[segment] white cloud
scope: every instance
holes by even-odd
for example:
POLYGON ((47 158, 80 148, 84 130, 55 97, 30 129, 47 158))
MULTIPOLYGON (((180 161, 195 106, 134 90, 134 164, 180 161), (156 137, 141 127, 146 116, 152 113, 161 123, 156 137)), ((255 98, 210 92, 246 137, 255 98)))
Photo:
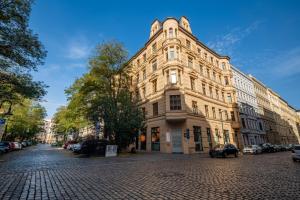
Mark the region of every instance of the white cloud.
POLYGON ((73 38, 70 42, 69 42, 67 50, 66 55, 67 58, 76 60, 79 59, 83 59, 87 58, 91 51, 91 47, 89 44, 88 40, 84 36, 81 36, 73 38))
POLYGON ((237 27, 231 30, 230 32, 225 34, 226 35, 218 36, 215 41, 208 42, 208 46, 218 52, 224 54, 232 54, 233 51, 235 47, 238 43, 249 35, 258 28, 259 25, 263 23, 263 21, 256 21, 249 26, 245 28, 237 27))
POLYGON ((297 48, 294 48, 284 52, 284 51, 280 53, 281 54, 275 56, 275 59, 272 59, 268 64, 270 65, 266 67, 266 68, 270 70, 272 74, 273 74, 278 77, 287 77, 293 75, 300 74, 300 47, 295 47, 297 48))

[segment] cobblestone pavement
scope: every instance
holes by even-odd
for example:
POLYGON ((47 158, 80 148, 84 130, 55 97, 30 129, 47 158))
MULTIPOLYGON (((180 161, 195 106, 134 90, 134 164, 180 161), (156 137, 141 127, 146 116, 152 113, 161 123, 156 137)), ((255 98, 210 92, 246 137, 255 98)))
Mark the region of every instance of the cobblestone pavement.
POLYGON ((157 153, 151 154, 141 154, 111 158, 74 156, 70 151, 52 148, 46 145, 39 145, 24 150, 0 156, 0 199, 110 199, 226 199, 300 199, 300 162, 294 163, 290 156, 290 152, 285 152, 252 156, 242 156, 238 158, 214 159, 209 158, 205 155, 187 155, 161 154, 157 153))

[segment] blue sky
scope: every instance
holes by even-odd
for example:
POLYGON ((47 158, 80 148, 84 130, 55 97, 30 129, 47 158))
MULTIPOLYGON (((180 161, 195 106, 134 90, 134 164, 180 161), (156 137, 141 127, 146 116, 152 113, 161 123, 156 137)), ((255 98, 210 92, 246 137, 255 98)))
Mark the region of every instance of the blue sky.
POLYGON ((189 19, 193 33, 200 40, 218 52, 230 56, 232 64, 247 73, 254 75, 268 86, 278 93, 294 107, 300 108, 300 59, 300 1, 270 1, 263 0, 253 1, 231 1, 227 0, 205 1, 196 0, 132 1, 68 0, 37 0, 33 6, 30 21, 30 27, 38 35, 48 52, 44 66, 40 66, 39 71, 34 73, 35 80, 42 80, 49 86, 47 95, 43 104, 47 109, 48 117, 52 117, 58 106, 67 104, 64 89, 71 85, 75 79, 87 71, 86 63, 96 44, 109 40, 117 40, 123 43, 131 56, 144 45, 149 36, 150 26, 154 19, 162 20, 170 16, 176 17, 185 16, 189 19))

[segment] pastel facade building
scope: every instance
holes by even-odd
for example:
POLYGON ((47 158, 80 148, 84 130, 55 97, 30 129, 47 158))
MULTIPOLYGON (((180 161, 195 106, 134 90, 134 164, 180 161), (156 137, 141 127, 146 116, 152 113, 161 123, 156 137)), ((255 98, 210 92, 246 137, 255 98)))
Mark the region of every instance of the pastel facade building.
POLYGON ((139 99, 139 104, 145 114, 146 122, 146 128, 141 133, 138 139, 138 149, 143 150, 150 151, 194 153, 199 152, 206 152, 213 146, 219 143, 232 143, 241 148, 242 143, 239 132, 238 111, 236 100, 236 93, 232 83, 232 71, 229 57, 218 54, 198 40, 192 33, 191 27, 186 17, 181 17, 181 19, 169 18, 162 22, 155 20, 152 24, 150 33, 150 37, 143 48, 138 51, 130 60, 130 65, 132 69, 132 87, 139 99))

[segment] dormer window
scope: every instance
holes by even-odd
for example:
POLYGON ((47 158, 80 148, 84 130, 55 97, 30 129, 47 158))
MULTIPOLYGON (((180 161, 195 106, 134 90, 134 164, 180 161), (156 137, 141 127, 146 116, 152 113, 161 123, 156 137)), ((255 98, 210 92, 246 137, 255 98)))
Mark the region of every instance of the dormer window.
POLYGON ((223 61, 221 66, 224 71, 225 69, 225 61, 224 63, 223 61))
POLYGON ((143 62, 146 62, 146 54, 147 53, 143 54, 143 62))
POLYGON ((169 38, 173 38, 174 36, 173 28, 169 28, 169 38))

